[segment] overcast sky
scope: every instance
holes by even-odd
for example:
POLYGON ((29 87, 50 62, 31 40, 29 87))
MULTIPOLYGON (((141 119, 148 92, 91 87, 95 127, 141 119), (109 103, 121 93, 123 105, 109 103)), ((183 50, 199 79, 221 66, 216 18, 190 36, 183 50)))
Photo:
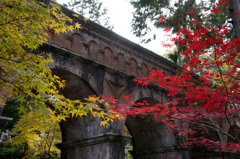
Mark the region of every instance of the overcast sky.
MULTIPOLYGON (((132 32, 131 25, 131 21, 133 16, 132 13, 134 11, 132 6, 129 1, 130 0, 98 0, 102 2, 103 2, 103 7, 106 7, 108 10, 108 15, 110 18, 110 24, 114 25, 114 27, 113 31, 122 36, 146 48, 156 53, 162 54, 166 53, 166 49, 161 47, 161 41, 165 41, 167 39, 164 37, 164 33, 160 30, 156 31, 157 36, 158 38, 154 41, 150 43, 146 44, 141 44, 139 38, 135 37, 132 32)), ((67 0, 56 0, 60 3, 66 3, 69 1, 67 0)))

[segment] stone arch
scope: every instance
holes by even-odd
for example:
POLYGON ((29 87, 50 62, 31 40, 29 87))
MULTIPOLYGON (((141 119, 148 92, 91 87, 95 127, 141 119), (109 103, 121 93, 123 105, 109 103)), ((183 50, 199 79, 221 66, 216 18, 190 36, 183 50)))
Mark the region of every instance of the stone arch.
POLYGON ((134 75, 137 75, 137 68, 138 64, 136 60, 132 58, 131 58, 129 62, 130 62, 130 73, 134 75))
POLYGON ((103 60, 104 64, 109 65, 107 66, 112 66, 113 54, 113 52, 111 48, 107 47, 105 47, 104 50, 104 59, 103 60))
POLYGON ((125 64, 126 66, 126 60, 124 54, 120 53, 119 52, 117 56, 118 58, 118 67, 119 69, 124 71, 126 69, 125 64))
MULTIPOLYGON (((88 138, 90 143, 91 139, 106 133, 106 129, 100 125, 101 119, 92 117, 94 116, 88 115, 90 116, 80 118, 76 117, 66 119, 66 121, 62 121, 60 124, 62 135, 62 143, 57 146, 62 150, 61 158, 88 158, 91 147, 84 147, 86 143, 84 142, 88 138), (84 149, 80 149, 83 145, 84 149), (81 154, 79 157, 79 152, 81 154)), ((65 97, 74 100, 78 99, 84 101, 84 98, 86 98, 90 95, 97 95, 97 92, 85 81, 80 77, 68 71, 60 69, 52 69, 52 74, 59 76, 62 80, 66 80, 66 84, 65 89, 60 91, 65 97)), ((92 156, 92 158, 96 158, 96 156, 92 156)), ((103 146, 100 143, 99 146, 103 146)))
POLYGON ((88 45, 89 43, 88 54, 92 60, 97 60, 98 58, 98 53, 99 47, 97 42, 93 40, 89 41, 88 45))
POLYGON ((73 73, 62 69, 57 69, 53 68, 52 71, 53 74, 59 76, 61 79, 66 81, 66 85, 64 89, 59 91, 66 97, 72 100, 76 100, 77 99, 81 100, 88 97, 90 95, 97 95, 96 91, 84 80, 80 77, 73 73))
POLYGON ((83 47, 83 42, 84 40, 82 36, 78 33, 73 33, 71 37, 71 42, 72 40, 71 45, 71 50, 72 50, 77 53, 80 54, 82 53, 84 56, 85 54, 83 54, 83 48, 82 45, 83 47))
POLYGON ((215 131, 207 129, 204 130, 206 134, 206 138, 207 138, 216 142, 219 141, 220 141, 220 139, 219 134, 215 131))
POLYGON ((141 76, 146 77, 148 76, 148 70, 149 72, 148 67, 145 63, 142 63, 142 67, 140 68, 142 68, 141 72, 141 76))
MULTIPOLYGON (((168 148, 169 149, 173 149, 171 150, 174 151, 173 145, 176 145, 175 137, 173 133, 168 133, 166 127, 163 123, 161 123, 154 119, 154 117, 149 115, 144 118, 138 117, 127 116, 126 121, 126 125, 132 137, 133 149, 131 153, 134 159, 136 158, 139 159, 144 159, 146 158, 151 159, 156 158, 160 159, 173 158, 180 158, 180 152, 169 152, 168 148)), ((151 105, 154 105, 160 102, 152 98, 145 97, 138 100, 134 103, 141 102, 145 101, 144 100, 151 105)))

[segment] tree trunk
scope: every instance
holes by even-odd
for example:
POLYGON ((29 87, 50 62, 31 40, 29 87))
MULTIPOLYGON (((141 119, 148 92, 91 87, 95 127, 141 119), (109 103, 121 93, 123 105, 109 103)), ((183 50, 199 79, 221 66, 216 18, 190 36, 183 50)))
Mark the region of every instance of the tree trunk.
POLYGON ((240 16, 236 14, 240 11, 240 0, 229 0, 229 2, 230 8, 232 12, 233 24, 237 37, 240 39, 240 16))

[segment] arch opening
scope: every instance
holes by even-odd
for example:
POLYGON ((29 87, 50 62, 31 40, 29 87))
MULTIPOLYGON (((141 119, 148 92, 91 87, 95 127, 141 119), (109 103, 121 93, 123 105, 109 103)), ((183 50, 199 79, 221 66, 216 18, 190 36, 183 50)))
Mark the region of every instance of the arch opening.
POLYGON ((61 79, 66 81, 65 88, 60 90, 61 93, 67 98, 73 100, 83 100, 91 95, 97 95, 97 94, 93 88, 85 81, 80 77, 70 72, 64 70, 58 69, 52 69, 52 73, 55 75, 59 76, 61 79))
MULTIPOLYGON (((158 154, 160 149, 167 147, 171 147, 171 146, 176 144, 175 141, 175 137, 173 133, 171 133, 167 132, 167 128, 164 124, 157 121, 153 116, 149 115, 148 115, 143 118, 138 116, 135 117, 131 116, 127 116, 126 123, 126 127, 128 128, 129 132, 132 137, 132 141, 133 149, 130 153, 131 153, 133 158, 135 159, 136 158, 140 159, 145 158, 151 158, 149 159, 156 157, 156 154, 158 154)), ((152 98, 142 98, 138 100, 135 103, 146 101, 148 104, 152 106, 160 102, 152 98)))
MULTIPOLYGON (((86 138, 90 138, 94 136, 96 136, 101 133, 103 133, 104 129, 100 127, 100 119, 96 118, 95 119, 92 115, 88 115, 90 116, 80 118, 76 118, 76 117, 66 119, 66 121, 62 121, 60 124, 62 135, 62 142, 66 142, 73 141, 82 140, 86 138)), ((55 75, 59 76, 61 79, 66 81, 64 89, 60 90, 60 94, 61 93, 67 98, 73 100, 79 100, 84 101, 85 98, 87 98, 92 95, 97 95, 96 91, 85 81, 80 77, 68 71, 63 70, 59 69, 52 69, 52 73, 55 75)))

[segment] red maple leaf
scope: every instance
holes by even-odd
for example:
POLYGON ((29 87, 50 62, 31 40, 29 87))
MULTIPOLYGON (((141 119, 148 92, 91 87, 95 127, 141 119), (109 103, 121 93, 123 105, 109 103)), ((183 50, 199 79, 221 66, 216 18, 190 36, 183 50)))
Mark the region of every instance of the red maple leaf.
POLYGON ((220 7, 217 7, 216 9, 215 5, 211 11, 215 13, 219 13, 220 11, 220 7))
POLYGON ((124 95, 124 98, 127 100, 129 100, 129 96, 124 95))
POLYGON ((143 86, 147 86, 148 84, 147 80, 146 82, 145 80, 142 85, 143 86))
POLYGON ((194 24, 198 21, 196 20, 192 20, 191 23, 194 24))
POLYGON ((227 3, 227 1, 225 0, 221 0, 223 1, 220 0, 219 1, 216 5, 218 6, 222 6, 226 7, 227 3))
POLYGON ((240 16, 240 11, 237 11, 239 12, 235 15, 240 16))
POLYGON ((160 19, 158 20, 160 23, 164 21, 165 21, 166 17, 165 19, 161 14, 158 18, 160 19))
POLYGON ((163 23, 163 19, 162 19, 157 20, 161 23, 162 21, 163 23))
MULTIPOLYGON (((150 82, 164 89, 164 94, 163 99, 166 99, 152 106, 151 102, 147 99, 141 103, 128 102, 128 100, 125 105, 117 105, 120 103, 112 99, 107 100, 115 111, 124 115, 137 115, 142 118, 147 115, 152 115, 158 121, 162 122, 171 128, 171 131, 175 131, 180 130, 179 134, 189 136, 187 145, 194 144, 200 144, 215 149, 221 150, 240 151, 240 144, 221 143, 220 141, 215 142, 204 137, 205 131, 191 129, 192 126, 206 122, 210 123, 209 118, 215 118, 220 121, 228 115, 234 122, 239 121, 239 116, 234 114, 240 114, 240 108, 225 109, 229 100, 232 103, 229 104, 240 103, 240 85, 239 81, 240 75, 238 75, 240 65, 236 62, 240 57, 237 53, 240 52, 239 39, 235 38, 227 39, 224 37, 229 31, 226 25, 217 27, 198 22, 199 23, 195 29, 191 28, 181 28, 176 36, 172 38, 170 43, 175 42, 182 45, 185 49, 181 53, 182 58, 185 60, 186 64, 181 67, 181 71, 179 74, 175 75, 169 72, 163 73, 164 72, 149 67, 150 73, 150 77, 142 78, 136 78, 135 81, 142 86, 147 86, 150 82), (224 66, 226 64, 228 65, 228 69, 219 73, 216 68, 213 72, 210 68, 215 68, 224 66), (203 136, 197 138, 190 138, 196 133, 203 136), (208 58, 213 52, 214 49, 214 61, 208 58), (195 123, 189 125, 181 121, 187 121, 195 123), (182 35, 186 35, 186 38, 182 38, 182 35), (178 120, 181 122, 174 122, 178 120)), ((226 0, 221 0, 213 7, 212 12, 219 13, 221 8, 226 5, 226 0)), ((162 15, 158 17, 160 22, 164 22, 164 18, 162 15)), ((217 123, 213 123, 211 120, 211 123, 221 129, 223 128, 217 123)), ((169 31, 171 27, 166 27, 164 31, 169 31)), ((165 47, 171 46, 167 43, 163 43, 165 47)), ((129 98, 128 96, 124 96, 124 100, 129 98)), ((192 22, 194 25, 197 21, 193 20, 192 22)), ((240 16, 240 11, 236 14, 240 16)), ((207 128, 201 126, 203 130, 207 128)), ((191 10, 188 14, 192 14, 191 10)), ((236 130, 238 133, 240 130, 236 130)))
POLYGON ((162 19, 163 17, 163 15, 161 15, 157 18, 162 19))
POLYGON ((164 31, 167 32, 169 32, 171 28, 170 25, 169 27, 165 27, 164 31))
POLYGON ((167 48, 171 48, 172 46, 172 44, 164 43, 166 42, 162 41, 162 46, 167 48))
POLYGON ((193 12, 193 10, 191 10, 187 13, 190 14, 194 13, 193 12))

